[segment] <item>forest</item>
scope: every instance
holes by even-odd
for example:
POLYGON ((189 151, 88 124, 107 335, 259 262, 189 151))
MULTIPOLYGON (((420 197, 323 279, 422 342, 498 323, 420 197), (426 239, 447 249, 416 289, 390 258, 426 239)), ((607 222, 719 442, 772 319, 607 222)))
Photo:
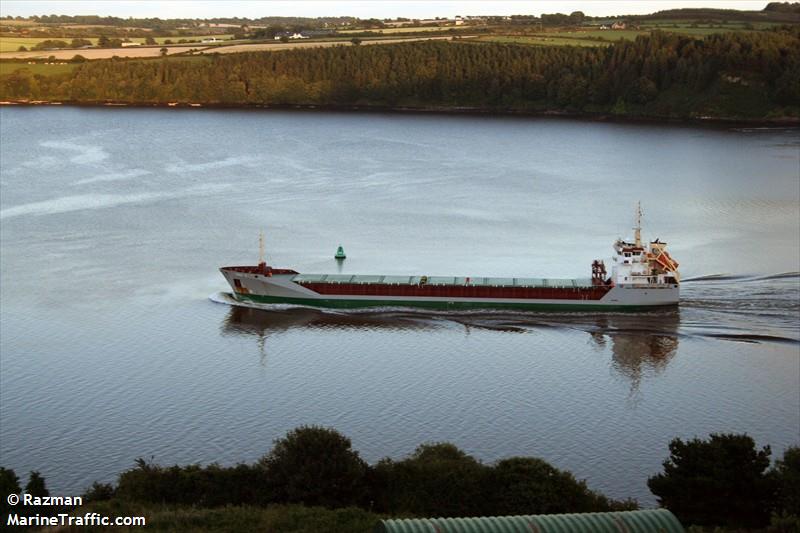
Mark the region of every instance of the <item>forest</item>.
POLYGON ((38 100, 83 103, 111 102, 137 104, 198 103, 210 105, 303 105, 520 112, 590 113, 657 118, 783 119, 796 120, 800 117, 800 27, 786 26, 767 31, 719 33, 701 38, 657 31, 630 41, 618 41, 607 47, 549 47, 461 40, 305 49, 223 55, 183 56, 148 59, 109 59, 82 63, 70 72, 48 76, 35 74, 24 67, 0 77, 0 97, 4 100, 38 100))

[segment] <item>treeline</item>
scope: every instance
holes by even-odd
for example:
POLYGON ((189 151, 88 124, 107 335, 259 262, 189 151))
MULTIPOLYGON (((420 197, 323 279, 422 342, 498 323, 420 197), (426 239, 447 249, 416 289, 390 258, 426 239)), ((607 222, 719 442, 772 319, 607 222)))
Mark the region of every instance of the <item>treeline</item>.
MULTIPOLYGON (((387 458, 369 466, 353 448, 349 439, 332 429, 313 426, 297 428, 275 442, 271 451, 254 464, 165 467, 139 459, 136 467, 121 474, 116 485, 95 483, 83 496, 85 505, 108 501, 122 507, 151 506, 189 507, 210 509, 234 506, 249 508, 299 505, 332 509, 357 508, 367 512, 393 516, 452 517, 566 513, 637 509, 636 501, 615 501, 589 489, 584 482, 536 457, 514 457, 486 465, 449 443, 422 444, 408 457, 398 460, 387 458)), ((707 440, 672 440, 663 472, 648 479, 648 486, 662 505, 674 513, 684 525, 794 531, 800 526, 800 447, 788 448, 772 468, 769 447, 757 449, 751 436, 713 433, 707 440)), ((14 471, 0 468, 0 487, 4 495, 20 493, 21 487, 14 471)), ((37 497, 50 494, 38 472, 32 472, 25 491, 37 497)), ((1 514, 15 511, 4 499, 0 503, 1 514)), ((369 516, 357 513, 361 521, 369 516)))
MULTIPOLYGON (((537 458, 521 457, 502 460, 492 465, 486 465, 449 443, 422 444, 409 456, 400 460, 386 458, 373 465, 368 465, 352 447, 350 439, 331 429, 313 426, 295 429, 276 441, 271 451, 255 463, 224 467, 217 465, 162 466, 139 459, 134 468, 121 474, 116 485, 96 483, 83 495, 84 503, 112 500, 142 504, 183 505, 210 508, 235 505, 260 507, 288 504, 334 508, 357 507, 368 511, 398 515, 431 516, 467 516, 583 512, 636 509, 634 501, 617 502, 589 489, 585 483, 537 458)), ((19 479, 12 470, 0 468, 0 487, 5 495, 20 493, 19 479)), ((49 494, 39 473, 33 473, 26 490, 34 488, 36 497, 49 494)), ((3 515, 15 510, 6 504, 4 495, 0 508, 3 515)))
POLYGON ((675 19, 680 20, 696 20, 700 19, 732 22, 736 21, 743 22, 774 22, 783 23, 800 21, 800 2, 786 2, 782 3, 774 2, 769 4, 761 11, 749 11, 730 9, 700 8, 685 8, 665 10, 646 15, 635 15, 626 18, 641 20, 675 19))
POLYGON ((700 115, 761 118, 771 115, 796 115, 800 98, 800 29, 789 28, 778 31, 726 33, 700 39, 659 32, 604 48, 544 47, 465 42, 429 42, 374 46, 318 48, 268 53, 248 53, 212 56, 207 62, 177 58, 157 60, 106 60, 89 62, 63 76, 33 75, 23 69, 0 78, 0 96, 5 99, 61 100, 79 102, 164 103, 178 101, 233 105, 270 104, 459 107, 517 111, 560 110, 675 117, 700 115))
POLYGON ((338 25, 354 23, 360 19, 353 17, 342 16, 334 17, 262 17, 258 18, 236 17, 222 17, 202 19, 177 18, 173 19, 162 19, 157 17, 145 18, 125 18, 110 16, 84 15, 35 15, 27 18, 6 16, 0 19, 15 20, 29 20, 36 23, 54 25, 59 24, 131 27, 155 29, 190 27, 212 24, 258 25, 281 24, 287 25, 298 24, 321 26, 325 24, 338 25))
POLYGON ((298 504, 336 508, 353 506, 393 515, 440 516, 469 516, 603 511, 636 508, 635 502, 617 502, 589 489, 585 483, 539 459, 522 457, 503 460, 493 465, 485 465, 450 443, 422 444, 409 456, 401 460, 384 459, 369 466, 352 447, 350 439, 331 429, 318 427, 300 427, 275 442, 273 449, 255 464, 241 464, 231 467, 193 465, 165 467, 138 460, 136 468, 121 474, 116 488, 95 484, 88 497, 97 499, 96 494, 143 502, 208 506, 241 505, 298 504))

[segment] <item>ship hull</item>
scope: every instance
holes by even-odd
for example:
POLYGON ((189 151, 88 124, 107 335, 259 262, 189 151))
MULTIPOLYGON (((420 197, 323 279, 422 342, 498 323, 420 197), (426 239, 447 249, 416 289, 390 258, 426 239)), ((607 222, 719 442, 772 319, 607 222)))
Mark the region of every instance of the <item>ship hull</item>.
MULTIPOLYGON (((599 303, 595 304, 555 303, 536 301, 516 301, 512 302, 478 301, 409 300, 326 298, 295 298, 233 293, 233 297, 238 301, 265 304, 285 304, 336 309, 382 308, 393 307, 416 308, 445 311, 477 310, 484 309, 533 311, 540 312, 589 312, 593 311, 614 312, 642 312, 659 306, 647 305, 619 305, 599 303)), ((659 304, 663 305, 676 305, 674 304, 659 304)))
POLYGON ((679 298, 679 285, 627 286, 589 286, 533 288, 507 287, 422 286, 412 285, 398 285, 296 282, 302 277, 294 273, 273 275, 244 271, 245 267, 224 267, 221 271, 231 286, 234 298, 240 301, 264 304, 287 304, 326 308, 347 309, 386 307, 406 307, 448 311, 489 309, 549 312, 638 312, 660 307, 677 305, 679 298), (540 297, 524 297, 534 295, 540 297))

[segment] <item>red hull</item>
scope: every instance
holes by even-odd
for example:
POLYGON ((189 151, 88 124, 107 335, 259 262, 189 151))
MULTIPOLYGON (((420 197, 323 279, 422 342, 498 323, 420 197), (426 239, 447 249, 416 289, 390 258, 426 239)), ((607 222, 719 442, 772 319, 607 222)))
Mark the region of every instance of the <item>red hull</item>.
POLYGON ((612 288, 609 286, 601 286, 574 288, 522 287, 462 286, 446 285, 398 285, 376 284, 326 283, 297 282, 299 285, 323 295, 337 295, 417 297, 458 298, 529 299, 599 300, 612 288))

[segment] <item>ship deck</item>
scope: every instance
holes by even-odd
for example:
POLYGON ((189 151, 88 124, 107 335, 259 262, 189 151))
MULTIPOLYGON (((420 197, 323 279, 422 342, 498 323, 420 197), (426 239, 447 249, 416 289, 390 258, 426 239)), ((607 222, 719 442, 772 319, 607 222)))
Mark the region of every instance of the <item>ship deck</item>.
POLYGON ((484 287, 552 288, 593 288, 591 278, 564 279, 544 278, 516 278, 494 277, 418 276, 374 275, 326 274, 298 274, 291 279, 295 282, 300 284, 309 283, 344 284, 385 285, 406 285, 410 286, 422 284, 424 279, 424 284, 429 286, 484 287))

